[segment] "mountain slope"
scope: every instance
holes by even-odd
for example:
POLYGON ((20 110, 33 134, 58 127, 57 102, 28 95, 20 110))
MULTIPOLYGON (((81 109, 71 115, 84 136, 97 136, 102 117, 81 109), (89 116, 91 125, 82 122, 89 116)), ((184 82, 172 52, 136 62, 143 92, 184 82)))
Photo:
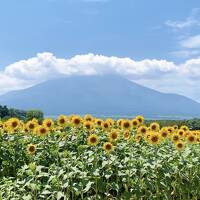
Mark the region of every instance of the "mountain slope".
POLYGON ((132 115, 140 113, 149 116, 168 115, 172 116, 173 115, 179 116, 183 115, 192 116, 200 116, 200 104, 186 97, 179 95, 161 93, 137 84, 118 76, 113 76, 78 76, 48 81, 37 85, 27 89, 13 92, 0 96, 0 104, 5 104, 12 107, 23 109, 41 109, 47 114, 53 115, 62 113, 66 114, 75 113, 81 114, 90 113, 100 115, 132 115))

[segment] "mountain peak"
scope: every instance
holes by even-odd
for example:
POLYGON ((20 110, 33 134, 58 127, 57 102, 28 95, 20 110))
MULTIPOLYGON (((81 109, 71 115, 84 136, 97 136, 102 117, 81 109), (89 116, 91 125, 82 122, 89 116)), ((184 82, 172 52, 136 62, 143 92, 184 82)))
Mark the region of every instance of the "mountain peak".
POLYGON ((174 94, 165 94, 142 86, 117 75, 111 75, 98 75, 78 76, 74 76, 47 81, 27 89, 9 93, 0 97, 0 104, 4 104, 13 107, 21 109, 40 109, 45 112, 45 114, 53 115, 58 114, 69 114, 73 113, 80 114, 90 113, 98 115, 132 115, 143 114, 146 116, 158 116, 162 115, 164 116, 168 115, 173 116, 200 116, 200 104, 186 97, 174 94))

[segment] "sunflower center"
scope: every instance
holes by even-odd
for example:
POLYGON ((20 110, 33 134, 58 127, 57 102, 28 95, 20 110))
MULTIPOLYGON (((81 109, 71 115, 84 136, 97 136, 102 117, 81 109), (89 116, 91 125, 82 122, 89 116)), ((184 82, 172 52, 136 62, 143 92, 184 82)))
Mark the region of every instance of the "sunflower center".
POLYGON ((47 124, 47 127, 51 127, 51 122, 47 122, 46 126, 47 124))
POLYGON ((193 142, 194 141, 194 137, 192 136, 191 136, 187 139, 189 139, 189 141, 193 142))
POLYGON ((151 139, 152 142, 158 142, 158 137, 157 136, 153 136, 151 139))
POLYGON ((34 124, 30 124, 29 127, 30 129, 34 129, 34 124))
POLYGON ((79 119, 75 119, 74 122, 74 123, 78 125, 80 122, 80 120, 79 119))
POLYGON ((106 150, 111 150, 112 148, 110 144, 106 144, 106 148, 105 146, 106 150))
POLYGON ((41 134, 45 134, 46 133, 46 129, 45 128, 41 128, 40 131, 41 134))
POLYGON ((12 121, 12 127, 16 128, 18 124, 15 120, 13 123, 12 121))
POLYGON ((183 146, 183 144, 182 143, 178 143, 177 146, 178 148, 182 148, 183 146))
POLYGON ((125 128, 128 128, 130 126, 128 122, 125 122, 124 125, 125 128))
POLYGON ((63 118, 59 120, 61 124, 64 124, 65 122, 65 120, 63 118))
POLYGON ((30 146, 29 149, 30 152, 34 152, 35 151, 35 147, 34 146, 30 146))
POLYGON ((96 143, 97 141, 98 140, 94 137, 90 138, 90 140, 91 143, 96 143))

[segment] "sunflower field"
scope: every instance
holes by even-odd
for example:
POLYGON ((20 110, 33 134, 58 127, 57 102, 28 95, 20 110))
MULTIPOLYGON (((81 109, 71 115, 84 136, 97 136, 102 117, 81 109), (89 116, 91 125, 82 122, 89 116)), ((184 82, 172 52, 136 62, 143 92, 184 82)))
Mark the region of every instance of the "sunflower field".
POLYGON ((64 116, 66 115, 60 115, 57 120, 47 119, 38 122, 35 118, 25 123, 16 118, 11 118, 6 121, 0 121, 0 200, 54 200, 99 199, 118 200, 129 199, 133 200, 158 199, 165 199, 196 200, 200 199, 200 131, 197 130, 193 131, 187 126, 180 126, 161 127, 158 123, 154 122, 145 127, 143 116, 138 116, 133 119, 122 119, 114 120, 110 118, 106 119, 99 119, 88 114, 82 117, 77 115, 64 116))

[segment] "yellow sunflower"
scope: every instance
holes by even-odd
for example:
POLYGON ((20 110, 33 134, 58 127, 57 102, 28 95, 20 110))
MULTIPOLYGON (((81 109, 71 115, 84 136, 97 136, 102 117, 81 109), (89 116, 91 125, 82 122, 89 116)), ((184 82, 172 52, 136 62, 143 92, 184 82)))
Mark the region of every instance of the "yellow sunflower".
POLYGON ((114 149, 112 143, 108 142, 107 142, 103 144, 103 149, 107 152, 109 153, 110 152, 114 149))
POLYGON ((137 129, 137 133, 140 134, 146 135, 145 134, 147 133, 148 129, 146 126, 143 125, 141 126, 137 129))
POLYGON ((84 116, 84 120, 87 121, 93 121, 93 117, 89 114, 87 114, 84 116))
POLYGON ((184 125, 179 128, 185 130, 183 131, 188 131, 190 129, 185 125, 184 125))
POLYGON ((160 125, 158 123, 154 122, 150 124, 150 130, 153 131, 159 131, 160 129, 160 125))
POLYGON ((71 120, 72 124, 76 127, 80 126, 82 121, 81 117, 79 116, 74 116, 71 120))
POLYGON ((48 128, 48 129, 52 129, 54 127, 54 123, 52 119, 48 118, 49 119, 45 119, 42 124, 44 126, 48 128))
POLYGON ((119 137, 119 130, 115 129, 112 129, 114 130, 110 130, 112 131, 108 133, 108 134, 109 141, 113 142, 111 141, 117 141, 119 137))
POLYGON ((144 117, 140 115, 136 116, 136 118, 139 122, 141 125, 144 121, 144 117))
POLYGON ((131 124, 130 120, 123 120, 121 125, 123 129, 128 130, 130 130, 132 128, 132 124, 131 124))
POLYGON ((131 136, 130 131, 129 130, 125 130, 123 134, 123 138, 126 140, 129 140, 131 136))
POLYGON ((162 139, 166 139, 168 137, 169 133, 168 129, 165 127, 164 127, 160 130, 160 134, 162 138, 162 139))
POLYGON ((131 124, 132 122, 132 127, 135 128, 136 128, 141 124, 139 120, 136 118, 134 119, 132 119, 131 124))
POLYGON ((101 119, 96 119, 95 122, 99 127, 101 127, 103 123, 103 120, 101 119))
POLYGON ((89 121, 85 121, 84 123, 84 127, 88 130, 92 130, 94 127, 94 126, 93 122, 88 120, 89 121))
POLYGON ((34 120, 30 120, 32 121, 28 121, 26 124, 26 129, 29 131, 33 131, 38 125, 38 123, 34 120))
POLYGON ((37 127, 36 130, 37 134, 41 136, 46 136, 48 134, 49 130, 47 127, 43 126, 41 126, 41 125, 37 127))
POLYGON ((177 150, 181 150, 185 148, 185 144, 181 141, 179 141, 175 143, 176 148, 177 150))
POLYGON ((158 132, 150 132, 150 134, 148 140, 150 144, 159 144, 161 140, 161 138, 158 132))
POLYGON ((195 135, 191 133, 187 135, 186 139, 188 143, 192 144, 196 143, 196 139, 197 139, 195 135))
POLYGON ((20 120, 16 118, 10 118, 7 122, 7 124, 8 128, 12 131, 16 131, 19 127, 20 129, 20 120))
POLYGON ((103 126, 101 127, 105 130, 108 130, 110 127, 110 123, 105 121, 104 121, 101 126, 103 126))
POLYGON ((177 132, 180 137, 183 137, 185 135, 185 131, 183 129, 179 129, 177 132))
POLYGON ((60 126, 65 127, 67 124, 67 117, 64 115, 60 115, 57 120, 57 124, 60 126))
POLYGON ((35 154, 36 150, 36 145, 32 144, 29 144, 27 147, 27 152, 32 155, 35 154))
POLYGON ((171 140, 175 143, 179 141, 180 139, 180 137, 178 133, 175 133, 171 135, 171 140))
POLYGON ((122 124, 123 119, 119 119, 118 121, 117 119, 117 125, 120 129, 122 124))
POLYGON ((96 146, 99 142, 99 137, 95 134, 91 134, 88 138, 88 144, 92 146, 96 146))
POLYGON ((143 137, 141 133, 137 133, 135 136, 135 140, 136 142, 140 142, 141 141, 143 137))

